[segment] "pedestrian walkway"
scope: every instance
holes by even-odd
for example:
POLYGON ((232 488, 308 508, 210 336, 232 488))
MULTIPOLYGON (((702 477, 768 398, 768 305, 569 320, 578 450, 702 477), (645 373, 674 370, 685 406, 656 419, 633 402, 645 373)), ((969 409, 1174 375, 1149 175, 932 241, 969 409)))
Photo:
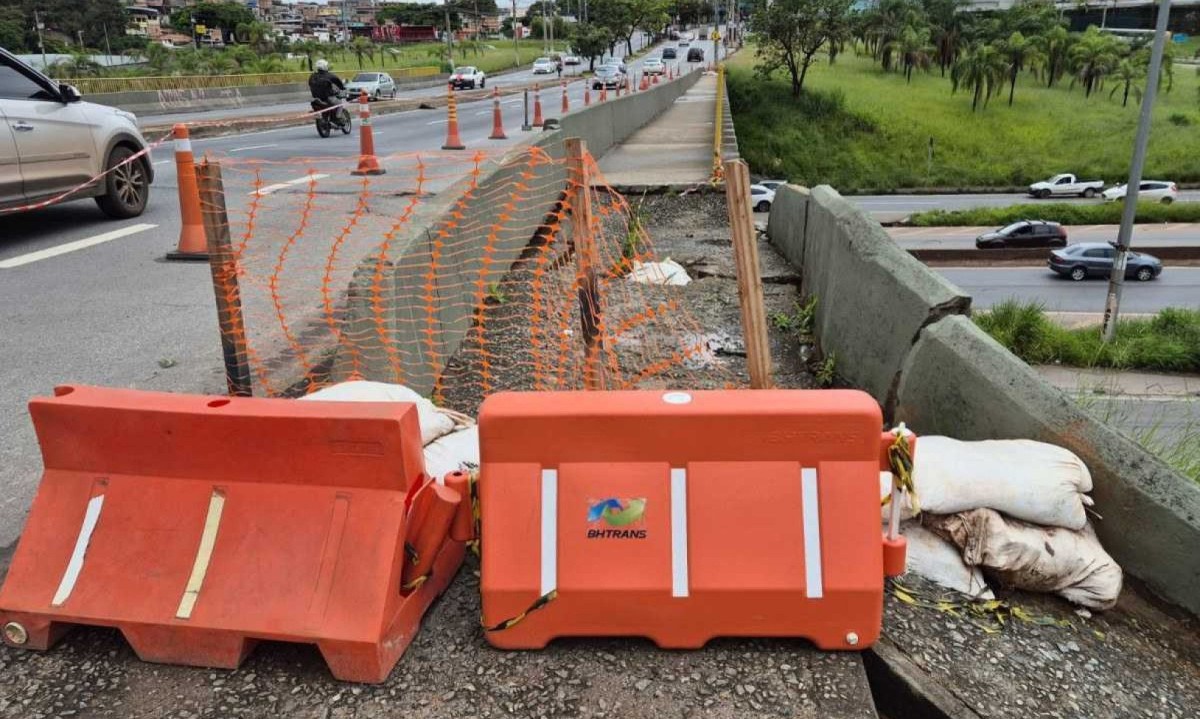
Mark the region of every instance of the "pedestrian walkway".
POLYGON ((680 184, 700 184, 708 181, 711 175, 713 160, 714 124, 717 83, 717 76, 705 74, 664 113, 605 154, 598 163, 606 181, 613 186, 680 184))
POLYGON ((1055 365, 1038 365, 1033 368, 1046 380, 1053 385, 1069 392, 1084 392, 1137 397, 1200 397, 1200 376, 1183 374, 1167 374, 1109 369, 1088 369, 1055 365))

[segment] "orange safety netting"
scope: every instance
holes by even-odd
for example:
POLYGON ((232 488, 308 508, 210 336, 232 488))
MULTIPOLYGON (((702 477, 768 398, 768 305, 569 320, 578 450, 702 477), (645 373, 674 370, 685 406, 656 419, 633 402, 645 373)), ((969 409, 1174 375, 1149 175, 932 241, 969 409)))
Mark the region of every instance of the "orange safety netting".
POLYGON ((273 162, 210 156, 200 172, 202 207, 210 233, 228 237, 226 251, 213 257, 214 277, 228 368, 241 374, 259 395, 297 395, 345 379, 360 378, 404 384, 449 405, 470 410, 494 391, 725 385, 729 380, 711 360, 702 333, 684 305, 680 288, 629 281, 634 264, 656 260, 652 242, 627 200, 605 184, 591 155, 568 156, 566 143, 556 140, 505 151, 407 154, 380 158, 386 175, 351 176, 357 156, 273 162), (219 166, 220 185, 213 184, 214 166, 219 166))

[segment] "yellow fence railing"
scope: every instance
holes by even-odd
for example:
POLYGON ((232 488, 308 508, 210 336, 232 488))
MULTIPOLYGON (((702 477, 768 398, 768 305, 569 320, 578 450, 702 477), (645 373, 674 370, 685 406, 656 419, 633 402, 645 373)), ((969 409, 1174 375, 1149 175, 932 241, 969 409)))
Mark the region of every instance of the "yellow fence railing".
MULTIPOLYGON (((307 71, 282 73, 217 75, 186 75, 164 76, 63 78, 59 81, 74 85, 81 93, 88 94, 140 91, 215 89, 226 88, 289 84, 305 82, 309 75, 307 71)), ((394 78, 414 78, 435 76, 442 71, 436 65, 415 67, 380 69, 376 71, 386 72, 394 78)))

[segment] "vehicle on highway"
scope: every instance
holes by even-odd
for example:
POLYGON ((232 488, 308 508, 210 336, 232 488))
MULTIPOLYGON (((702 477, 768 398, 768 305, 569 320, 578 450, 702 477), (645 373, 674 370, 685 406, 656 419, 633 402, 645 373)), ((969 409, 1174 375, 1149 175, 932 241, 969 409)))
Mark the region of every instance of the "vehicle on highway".
POLYGON ((563 57, 562 61, 564 65, 571 66, 577 66, 582 64, 582 60, 580 56, 570 54, 563 57))
POLYGON ((661 56, 663 60, 673 59, 677 59, 677 52, 675 48, 667 47, 668 48, 663 48, 661 56))
POLYGON ((977 249, 1014 248, 1063 247, 1067 246, 1068 232, 1059 223, 1040 220, 1021 220, 994 231, 982 234, 975 239, 977 249))
POLYGON ((7 127, 0 127, 0 209, 14 209, 58 198, 61 202, 93 197, 103 212, 111 217, 122 219, 141 215, 146 207, 154 169, 148 153, 129 161, 147 148, 134 115, 116 108, 82 101, 80 93, 71 85, 54 81, 0 48, 0 121, 7 127), (104 174, 102 178, 65 197, 61 196, 104 174))
MULTIPOLYGON (((343 134, 350 134, 352 127, 352 121, 351 116, 344 102, 340 102, 335 106, 331 106, 319 99, 313 99, 310 104, 314 112, 320 112, 315 117, 315 126, 320 137, 328 139, 335 127, 341 130, 343 134)), ((344 101, 348 98, 346 91, 338 91, 334 97, 340 101, 344 101)))
POLYGON ((686 39, 681 39, 678 43, 678 47, 685 47, 685 48, 690 46, 690 41, 686 39))
POLYGON ((455 69, 454 73, 449 77, 449 85, 455 89, 472 89, 485 87, 486 83, 486 74, 481 70, 472 66, 462 66, 455 69))
POLYGON ((642 64, 642 70, 645 75, 661 75, 665 73, 666 69, 665 64, 660 57, 647 57, 642 64))
POLYGON ((532 67, 533 74, 552 74, 556 73, 558 68, 557 63, 548 57, 542 57, 535 60, 532 67))
POLYGON ((693 47, 688 50, 687 57, 687 62, 704 62, 704 52, 702 48, 697 47, 693 47))
MULTIPOLYGON (((1138 196, 1138 201, 1158 201, 1164 204, 1170 204, 1178 198, 1178 189, 1175 183, 1167 181, 1144 181, 1139 183, 1138 196)), ((1109 201, 1124 199, 1127 193, 1127 184, 1121 184, 1108 189, 1103 192, 1104 200, 1109 201)))
POLYGON ((624 73, 628 72, 627 66, 623 60, 613 58, 602 62, 598 69, 605 67, 613 67, 624 73))
POLYGON ((755 212, 769 212, 775 196, 775 191, 761 184, 754 184, 750 186, 751 200, 751 204, 755 212))
POLYGON ((378 100, 384 97, 395 99, 397 90, 395 82, 389 74, 380 72, 358 72, 346 85, 346 90, 350 98, 357 99, 364 91, 370 100, 378 100))
POLYGON ((788 180, 761 180, 755 184, 757 184, 766 188, 774 192, 778 190, 782 185, 788 184, 788 180))
MULTIPOLYGON (((1066 248, 1052 251, 1048 263, 1049 268, 1061 276, 1068 277, 1075 281, 1081 281, 1090 277, 1109 277, 1114 263, 1116 249, 1114 245, 1107 243, 1079 243, 1066 248)), ((1149 281, 1159 276, 1164 268, 1161 261, 1154 256, 1130 251, 1127 255, 1127 262, 1125 277, 1142 281, 1149 281)))
POLYGON ((1079 196, 1090 198, 1101 192, 1104 188, 1103 180, 1087 181, 1079 181, 1074 174, 1064 173, 1055 175, 1044 181, 1034 183, 1029 186, 1029 194, 1034 197, 1043 198, 1054 196, 1079 196))
POLYGON ((615 66, 609 65, 605 65, 598 68, 595 72, 592 79, 592 89, 598 90, 602 88, 615 89, 624 89, 628 87, 628 80, 627 75, 615 66))

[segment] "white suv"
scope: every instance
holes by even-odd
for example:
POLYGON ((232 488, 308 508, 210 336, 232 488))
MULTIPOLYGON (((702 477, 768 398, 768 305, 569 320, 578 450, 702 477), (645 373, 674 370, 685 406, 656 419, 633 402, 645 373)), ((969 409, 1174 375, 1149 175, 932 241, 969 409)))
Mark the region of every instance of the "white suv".
POLYGON ((18 208, 58 197, 82 185, 87 186, 62 198, 61 202, 93 197, 104 213, 115 218, 137 217, 145 210, 153 175, 149 153, 131 162, 121 164, 146 147, 133 115, 116 108, 81 101, 78 91, 69 85, 56 83, 0 48, 0 210, 18 208), (112 168, 117 168, 96 182, 86 183, 112 168))

